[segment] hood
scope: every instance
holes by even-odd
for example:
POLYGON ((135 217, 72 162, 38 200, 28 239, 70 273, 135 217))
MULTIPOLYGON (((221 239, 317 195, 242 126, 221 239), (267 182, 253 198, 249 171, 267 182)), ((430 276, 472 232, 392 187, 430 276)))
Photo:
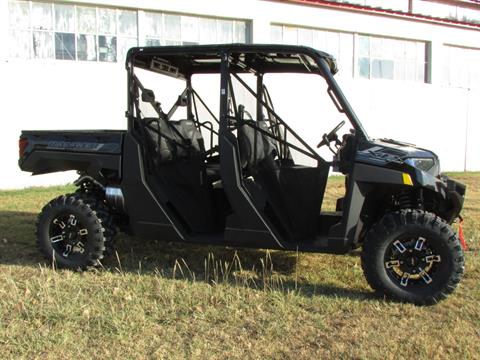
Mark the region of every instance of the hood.
POLYGON ((434 166, 426 171, 436 176, 439 174, 439 160, 437 155, 432 151, 420 148, 412 144, 402 142, 390 139, 375 139, 364 143, 360 147, 356 155, 356 161, 378 166, 399 167, 409 166, 418 170, 418 167, 412 159, 434 159, 434 166))

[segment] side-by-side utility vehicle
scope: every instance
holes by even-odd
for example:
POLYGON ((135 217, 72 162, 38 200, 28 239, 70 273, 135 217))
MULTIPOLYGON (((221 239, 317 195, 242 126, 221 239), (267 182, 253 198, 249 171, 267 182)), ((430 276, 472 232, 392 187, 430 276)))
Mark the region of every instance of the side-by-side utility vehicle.
POLYGON ((127 131, 23 131, 19 140, 21 169, 36 175, 75 169, 78 173, 77 191, 54 199, 44 207, 39 215, 36 236, 39 247, 47 258, 66 268, 81 269, 98 265, 103 257, 112 252, 114 234, 119 229, 142 238, 166 239, 170 241, 310 252, 344 254, 362 246, 362 266, 368 283, 380 294, 418 304, 432 304, 444 298, 454 290, 463 273, 464 257, 460 241, 451 226, 460 216, 467 187, 440 174, 439 158, 432 152, 389 139, 372 139, 368 135, 334 79, 337 68, 335 59, 328 54, 302 46, 229 44, 221 45, 174 46, 131 48, 125 61, 128 75, 127 131), (305 90, 305 100, 314 97, 327 102, 343 120, 320 138, 317 151, 301 134, 311 133, 324 119, 321 108, 306 121, 300 118, 304 107, 313 106, 310 100, 295 104, 286 122, 279 113, 290 105, 287 96, 275 105, 273 99, 283 90, 293 97, 305 90), (328 212, 322 207, 330 170, 344 173, 345 191, 328 212), (317 88, 293 86, 292 79, 312 76, 323 85, 317 88), (172 107, 165 110, 160 102, 160 95, 172 98, 172 107), (268 77, 287 78, 267 88, 268 77), (330 148, 334 160, 328 161, 320 154, 330 148), (200 96, 200 88, 210 87, 209 98, 200 96), (346 122, 351 128, 342 135, 340 130, 346 122), (173 82, 180 83, 183 89, 173 91, 173 82))

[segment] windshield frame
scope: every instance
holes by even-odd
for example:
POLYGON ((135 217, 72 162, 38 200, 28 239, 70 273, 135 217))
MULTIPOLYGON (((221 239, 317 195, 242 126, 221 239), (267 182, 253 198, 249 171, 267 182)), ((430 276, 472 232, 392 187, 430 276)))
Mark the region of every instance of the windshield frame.
POLYGON ((321 72, 320 75, 324 78, 328 85, 327 92, 331 99, 334 104, 340 113, 344 113, 347 117, 354 128, 358 137, 368 142, 370 139, 366 131, 360 121, 358 117, 345 96, 336 80, 331 72, 329 67, 325 60, 317 56, 314 56, 314 60, 316 61, 318 67, 321 72))

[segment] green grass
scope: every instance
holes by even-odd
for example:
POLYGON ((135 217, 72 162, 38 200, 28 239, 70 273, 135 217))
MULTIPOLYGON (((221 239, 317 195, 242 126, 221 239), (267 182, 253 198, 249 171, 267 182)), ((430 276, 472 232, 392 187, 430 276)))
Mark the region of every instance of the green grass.
MULTIPOLYGON (((468 185, 465 209, 465 232, 470 248, 466 255, 466 274, 458 290, 444 302, 432 307, 417 307, 376 298, 363 277, 358 253, 342 256, 288 252, 234 249, 221 247, 188 245, 119 237, 118 258, 105 260, 103 269, 80 273, 56 270, 42 259, 34 244, 34 227, 36 215, 44 204, 57 195, 71 191, 72 187, 35 188, 18 191, 0 191, 0 358, 79 359, 104 358, 202 358, 304 359, 321 358, 395 359, 400 358, 474 359, 480 357, 480 285, 480 261, 478 241, 480 233, 480 173, 453 174, 468 185)), ((332 207, 335 199, 342 191, 342 178, 333 178, 328 188, 327 207, 332 207)))

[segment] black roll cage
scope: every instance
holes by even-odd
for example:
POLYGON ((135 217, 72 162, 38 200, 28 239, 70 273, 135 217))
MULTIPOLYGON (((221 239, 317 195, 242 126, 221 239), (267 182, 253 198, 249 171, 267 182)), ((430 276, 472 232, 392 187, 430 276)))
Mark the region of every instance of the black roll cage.
MULTIPOLYGON (((167 126, 169 121, 177 109, 181 106, 182 102, 186 100, 188 118, 192 120, 199 131, 203 127, 209 131, 210 135, 210 144, 213 144, 214 135, 218 136, 218 132, 213 127, 212 122, 208 121, 200 122, 199 120, 196 99, 198 99, 218 124, 219 121, 200 96, 191 86, 191 81, 187 80, 187 86, 178 97, 176 101, 167 113, 163 112, 160 104, 154 100, 148 101, 152 106, 159 116, 158 120, 166 122, 167 126), (193 117, 192 109, 192 103, 195 114, 193 117)), ((181 140, 180 142, 176 139, 170 137, 151 125, 150 123, 143 123, 142 125, 157 134, 159 138, 163 138, 169 142, 188 150, 191 145, 188 139, 186 139, 175 126, 168 126, 181 140)), ((141 119, 141 112, 139 104, 138 88, 143 92, 150 91, 144 87, 136 75, 133 75, 132 78, 136 91, 134 104, 134 108, 137 119, 141 119)), ((209 155, 217 149, 212 149, 206 153, 209 155)))
MULTIPOLYGON (((186 64, 184 73, 180 72, 178 67, 172 64, 157 72, 186 80, 186 87, 168 113, 164 113, 158 103, 152 101, 152 105, 159 115, 161 121, 168 121, 184 99, 186 100, 188 118, 194 121, 197 128, 206 128, 210 133, 210 143, 213 147, 214 134, 218 136, 222 130, 221 122, 191 85, 191 78, 192 74, 218 73, 226 82, 228 91, 227 100, 233 102, 234 116, 230 115, 231 111, 228 105, 221 106, 220 119, 224 118, 227 124, 225 127, 232 131, 243 125, 248 125, 263 135, 276 141, 278 145, 278 155, 280 160, 291 157, 289 149, 293 149, 321 163, 327 162, 293 130, 276 112, 273 106, 269 92, 263 82, 263 74, 272 72, 316 73, 324 78, 328 84, 327 92, 339 112, 344 113, 350 121, 355 130, 358 137, 368 140, 368 136, 357 117, 332 75, 336 72, 335 60, 329 55, 307 47, 299 46, 273 45, 233 45, 203 45, 179 47, 163 47, 133 48, 128 52, 126 66, 128 74, 128 108, 127 112, 129 132, 133 127, 133 122, 140 119, 138 89, 146 91, 134 73, 134 67, 138 67, 153 71, 149 66, 147 60, 164 61, 160 56, 178 56, 184 65, 186 61, 182 54, 192 54, 188 60, 193 64, 189 69, 186 64), (238 117, 237 106, 232 84, 232 76, 257 100, 257 121, 262 118, 262 107, 266 110, 269 124, 269 132, 261 128, 253 121, 243 121, 238 117), (240 54, 247 55, 268 54, 276 52, 285 56, 289 55, 299 60, 296 68, 291 64, 280 66, 269 72, 266 64, 249 64, 246 60, 242 60, 240 54), (220 131, 216 132, 211 121, 199 122, 197 100, 202 104, 211 116, 220 126, 220 131), (219 60, 214 67, 210 63, 204 69, 194 64, 196 56, 200 57, 208 53, 219 60), (257 93, 252 89, 239 77, 240 73, 251 73, 257 77, 257 93), (286 140, 288 132, 305 148, 303 149, 286 140), (307 57, 313 59, 317 69, 313 68, 307 57), (141 62, 136 60, 137 55, 143 57, 141 62), (170 68, 175 69, 169 74, 170 68)), ((163 134, 147 124, 143 125, 156 132, 159 136, 174 142, 179 146, 189 149, 190 145, 174 127, 171 128, 181 140, 181 143, 163 134)), ((222 87, 222 92, 227 89, 222 87)))

